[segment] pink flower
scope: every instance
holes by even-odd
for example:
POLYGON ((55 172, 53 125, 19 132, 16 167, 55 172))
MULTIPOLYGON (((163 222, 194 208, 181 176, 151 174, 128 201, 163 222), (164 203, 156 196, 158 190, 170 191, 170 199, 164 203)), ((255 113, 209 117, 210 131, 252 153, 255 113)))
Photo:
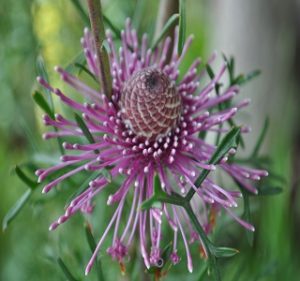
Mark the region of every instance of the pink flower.
MULTIPOLYGON (((113 97, 109 101, 104 94, 90 87, 60 67, 55 68, 64 82, 74 88, 87 101, 83 104, 70 98, 60 90, 52 87, 43 78, 38 77, 39 83, 60 98, 62 102, 81 115, 95 142, 84 144, 65 142, 64 149, 71 152, 61 157, 61 163, 46 169, 41 169, 36 172, 39 182, 44 181, 49 175, 66 167, 74 168, 44 186, 43 192, 46 193, 62 181, 84 170, 92 172, 108 169, 112 180, 122 175, 124 179, 117 191, 108 197, 107 202, 115 211, 98 243, 95 251, 85 269, 88 274, 102 245, 109 232, 113 232, 112 245, 106 252, 121 263, 128 254, 128 249, 139 235, 140 251, 146 267, 156 266, 161 267, 165 262, 162 257, 162 250, 169 238, 164 236, 161 223, 166 223, 173 231, 172 251, 168 258, 174 264, 178 263, 182 254, 177 251, 177 243, 183 243, 186 250, 188 271, 193 269, 190 246, 193 242, 201 245, 201 240, 191 223, 185 211, 178 206, 163 204, 161 208, 154 207, 146 211, 140 211, 141 203, 153 196, 154 176, 158 175, 163 190, 168 193, 174 192, 185 194, 191 187, 198 190, 191 202, 194 212, 205 231, 209 233, 212 229, 219 210, 223 209, 233 218, 246 228, 253 231, 254 227, 237 216, 232 209, 238 206, 238 199, 243 195, 238 191, 224 188, 214 183, 214 173, 205 179, 200 190, 193 183, 203 169, 214 171, 217 167, 207 163, 217 147, 198 136, 202 132, 226 133, 230 129, 224 124, 230 119, 242 108, 247 105, 249 101, 243 101, 220 111, 217 106, 232 100, 239 91, 238 86, 229 86, 218 95, 214 92, 216 84, 220 82, 227 69, 225 62, 211 81, 204 85, 205 71, 198 73, 199 59, 195 60, 184 75, 179 76, 179 68, 194 38, 190 37, 186 41, 181 56, 177 52, 178 28, 175 32, 175 42, 171 46, 171 38, 166 38, 154 51, 149 48, 146 34, 139 43, 136 32, 127 21, 125 30, 122 34, 121 48, 117 51, 110 32, 106 33, 110 52, 110 63, 113 80, 113 97), (128 194, 134 194, 129 212, 125 211, 124 204, 128 194), (170 48, 172 52, 170 62, 165 61, 170 48), (125 226, 121 227, 120 220, 126 221, 125 226)), ((84 191, 71 201, 64 213, 50 227, 50 231, 55 229, 79 211, 92 212, 92 199, 108 185, 109 178, 99 175, 92 180, 84 191)), ((256 188, 251 182, 267 175, 266 171, 253 169, 228 162, 226 156, 218 166, 222 170, 249 191, 256 194, 256 188)), ((55 127, 59 130, 43 134, 45 139, 84 135, 77 123, 57 114, 54 121, 48 116, 43 116, 45 125, 55 127)), ((98 77, 99 71, 93 38, 89 31, 85 30, 82 44, 90 72, 98 77)), ((215 59, 215 53, 207 62, 211 65, 215 59)), ((249 130, 244 126, 241 131, 245 133, 249 130)))

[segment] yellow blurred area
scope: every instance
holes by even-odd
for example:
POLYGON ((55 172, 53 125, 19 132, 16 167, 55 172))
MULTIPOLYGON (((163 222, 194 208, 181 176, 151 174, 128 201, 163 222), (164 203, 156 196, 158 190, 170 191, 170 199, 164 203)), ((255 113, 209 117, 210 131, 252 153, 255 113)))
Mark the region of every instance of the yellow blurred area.
POLYGON ((63 65, 67 64, 80 50, 80 37, 82 33, 83 26, 78 25, 78 15, 75 9, 70 5, 66 5, 67 3, 63 1, 58 1, 44 0, 32 5, 33 25, 34 31, 40 45, 40 51, 44 59, 49 74, 51 74, 53 67, 58 64, 63 65))
MULTIPOLYGON (((77 13, 73 6, 63 1, 41 0, 36 2, 32 6, 32 19, 33 29, 39 43, 39 52, 43 59, 48 76, 52 85, 61 89, 64 90, 66 86, 62 82, 58 74, 53 70, 55 65, 66 67, 81 50, 80 40, 83 30, 83 25, 78 24, 80 21, 77 13)), ((52 98, 56 109, 59 113, 61 105, 59 103, 59 99, 54 95, 52 98)), ((36 108, 39 117, 43 112, 38 108, 36 108)), ((37 121, 38 126, 41 126, 41 120, 37 121)))
POLYGON ((64 45, 58 38, 58 34, 61 28, 62 24, 61 15, 61 11, 56 3, 52 1, 46 1, 35 7, 34 12, 33 23, 34 29, 42 48, 42 52, 45 60, 47 64, 54 65, 56 61, 60 60, 64 52, 64 45))

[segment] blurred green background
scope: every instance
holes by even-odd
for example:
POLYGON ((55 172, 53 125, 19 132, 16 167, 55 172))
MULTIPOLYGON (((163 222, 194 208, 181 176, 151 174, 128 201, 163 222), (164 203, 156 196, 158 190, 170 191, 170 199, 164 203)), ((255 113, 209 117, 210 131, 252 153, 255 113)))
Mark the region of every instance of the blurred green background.
MULTIPOLYGON (((248 136, 247 147, 251 150, 267 115, 271 118, 270 129, 262 150, 272 157, 274 171, 286 178, 282 194, 271 197, 254 198, 252 203, 253 221, 256 228, 253 248, 249 246, 244 230, 235 224, 227 222, 214 238, 218 244, 238 248, 241 252, 236 257, 220 262, 224 280, 232 281, 243 280, 247 281, 268 280, 273 281, 300 280, 300 206, 299 202, 300 146, 299 76, 300 72, 300 10, 299 1, 253 0, 249 1, 231 0, 187 0, 187 33, 193 33, 196 38, 187 57, 188 63, 198 56, 206 59, 213 49, 236 57, 238 71, 243 72, 258 68, 262 70, 262 75, 243 89, 243 97, 251 97, 252 103, 243 119, 254 128, 248 136)), ((41 125, 41 111, 33 104, 32 95, 35 84, 37 58, 42 55, 52 83, 60 87, 60 82, 53 73, 53 66, 58 65, 66 66, 80 51, 80 38, 85 25, 71 0, 34 0, 8 1, 0 0, 0 176, 1 180, 0 213, 1 221, 8 210, 27 189, 13 172, 16 164, 25 164, 47 152, 54 151, 55 142, 45 143, 40 138, 44 129, 41 125)), ((48 231, 49 224, 62 212, 65 200, 70 193, 63 191, 59 195, 42 196, 38 190, 33 195, 30 201, 5 232, 0 232, 0 281, 67 280, 55 261, 60 256, 79 280, 96 280, 95 272, 84 279, 83 271, 90 254, 83 227, 84 218, 77 216, 53 233, 48 231)), ((130 17, 141 35, 144 30, 153 35, 159 0, 108 0, 103 2, 104 12, 118 28, 122 28, 125 18, 130 17)), ((121 276, 118 263, 112 263, 110 257, 103 255, 102 261, 106 280, 149 280, 142 273, 139 262, 132 268, 128 264, 128 270, 134 271, 132 276, 121 276)), ((194 263, 194 274, 186 274, 184 260, 167 275, 166 280, 199 280, 204 262, 200 257, 194 263)), ((95 212, 104 215, 87 219, 92 221, 95 226, 95 236, 99 237, 111 210, 104 209, 106 196, 99 196, 95 212)), ((210 280, 205 276, 200 280, 210 280)))

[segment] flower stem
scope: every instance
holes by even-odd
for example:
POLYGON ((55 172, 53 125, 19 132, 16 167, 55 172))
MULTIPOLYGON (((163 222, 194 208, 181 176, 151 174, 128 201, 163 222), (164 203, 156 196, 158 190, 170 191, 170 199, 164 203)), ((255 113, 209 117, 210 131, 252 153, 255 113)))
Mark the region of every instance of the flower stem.
MULTIPOLYGON (((162 30, 169 18, 173 15, 178 13, 179 11, 179 0, 161 0, 160 2, 156 23, 156 25, 154 38, 157 39, 161 33, 162 30)), ((170 29, 169 29, 167 34, 165 35, 170 37, 172 39, 172 43, 171 46, 174 42, 174 27, 170 29)), ((171 57, 171 47, 167 55, 167 61, 169 61, 171 57)))
MULTIPOLYGON (((237 148, 240 136, 240 127, 233 127, 229 133, 223 138, 221 142, 216 149, 214 153, 208 163, 209 164, 215 165, 219 163, 222 159, 229 151, 232 148, 236 149, 237 148)), ((199 176, 195 182, 195 186, 198 188, 201 188, 201 185, 211 171, 212 170, 208 170, 204 169, 199 176)), ((188 202, 190 202, 196 191, 195 189, 191 188, 190 189, 184 199, 188 202)))
POLYGON ((221 280, 219 271, 217 265, 216 257, 212 251, 214 248, 214 246, 208 238, 203 229, 192 209, 191 205, 186 203, 185 208, 185 209, 194 226, 198 233, 205 248, 205 252, 206 252, 209 263, 209 267, 214 278, 214 280, 219 281, 221 280))
POLYGON ((165 24, 172 15, 178 13, 179 9, 179 1, 177 0, 161 0, 160 2, 158 14, 156 23, 155 36, 155 37, 159 36, 159 35, 165 24))
POLYGON ((110 100, 112 93, 112 80, 110 70, 109 58, 106 50, 103 44, 105 37, 104 25, 102 12, 101 1, 99 0, 87 0, 91 25, 94 38, 97 52, 98 62, 100 72, 99 75, 99 80, 101 84, 104 93, 110 100))

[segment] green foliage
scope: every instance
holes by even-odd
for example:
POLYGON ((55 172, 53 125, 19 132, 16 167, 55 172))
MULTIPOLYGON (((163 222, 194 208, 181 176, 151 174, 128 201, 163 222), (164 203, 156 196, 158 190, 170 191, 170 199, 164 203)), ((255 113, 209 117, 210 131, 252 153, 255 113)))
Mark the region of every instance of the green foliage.
POLYGON ((82 3, 78 0, 71 0, 72 3, 76 9, 78 13, 83 21, 85 25, 90 26, 90 23, 89 18, 86 12, 81 4, 82 3))
POLYGON ((36 91, 33 94, 33 98, 37 105, 39 105, 42 110, 49 115, 50 118, 55 119, 55 116, 53 111, 50 107, 46 100, 45 100, 43 96, 40 92, 36 91))
MULTIPOLYGON (((40 55, 37 59, 36 66, 37 70, 37 74, 41 77, 47 82, 49 83, 49 76, 46 69, 43 57, 40 55)), ((51 93, 48 89, 43 88, 43 90, 47 96, 48 102, 50 105, 51 110, 54 111, 54 105, 51 93)))
MULTIPOLYGON (((66 69, 67 72, 71 73, 75 73, 76 70, 78 70, 78 65, 84 66, 86 62, 85 56, 83 51, 80 51, 68 64, 65 69, 66 69)), ((80 69, 81 71, 81 68, 80 69)))
MULTIPOLYGON (((212 157, 209 162, 209 164, 214 164, 212 165, 218 164, 221 159, 226 155, 231 148, 237 149, 238 143, 240 139, 240 128, 236 127, 235 127, 225 136, 215 151, 212 157)), ((203 170, 202 172, 195 182, 195 187, 200 187, 202 183, 208 175, 211 172, 208 170, 203 170)), ((189 201, 192 198, 196 191, 194 189, 190 189, 186 197, 189 201)))
POLYGON ((89 75, 93 80, 97 82, 97 80, 95 76, 89 71, 87 67, 80 63, 76 62, 74 64, 79 70, 83 71, 89 75))
POLYGON ((57 260, 58 264, 68 281, 78 281, 78 279, 76 279, 66 265, 60 257, 57 260))
POLYGON ((16 174, 19 178, 28 188, 25 192, 9 210, 3 219, 2 226, 3 231, 5 231, 8 226, 17 216, 29 200, 33 192, 37 187, 38 183, 31 179, 23 172, 19 166, 15 166, 15 172, 16 174))
MULTIPOLYGON (((96 247, 96 243, 92 233, 91 228, 88 224, 86 224, 85 229, 86 237, 90 248, 92 253, 95 251, 96 247)), ((105 281, 104 272, 103 274, 102 264, 100 258, 97 258, 96 265, 96 269, 98 281, 105 281)))
POLYGON ((73 115, 75 116, 75 120, 78 126, 82 131, 82 132, 86 138, 91 144, 95 143, 94 137, 93 136, 86 125, 83 119, 76 113, 73 115))
POLYGON ((164 26, 161 32, 157 38, 156 38, 151 47, 152 51, 155 49, 165 36, 169 31, 171 27, 173 27, 176 21, 180 18, 179 14, 173 14, 168 20, 164 26))
MULTIPOLYGON (((82 3, 78 0, 71 0, 72 3, 83 21, 85 25, 89 26, 90 28, 90 22, 89 17, 87 13, 81 4, 82 3)), ((108 28, 111 29, 114 34, 115 34, 116 38, 120 39, 121 37, 121 32, 111 21, 107 16, 103 15, 103 19, 108 28)))
POLYGON ((29 200, 31 195, 32 195, 32 191, 31 189, 27 189, 26 191, 17 201, 11 208, 4 217, 3 219, 2 226, 2 230, 5 231, 10 223, 11 223, 20 212, 25 205, 29 200))
POLYGON ((262 129, 255 146, 252 153, 251 157, 253 158, 257 157, 263 142, 266 136, 267 131, 269 127, 269 118, 266 118, 262 129))
POLYGON ((15 171, 18 177, 32 190, 34 190, 38 185, 38 183, 31 179, 22 171, 20 167, 16 166, 15 169, 15 171))

